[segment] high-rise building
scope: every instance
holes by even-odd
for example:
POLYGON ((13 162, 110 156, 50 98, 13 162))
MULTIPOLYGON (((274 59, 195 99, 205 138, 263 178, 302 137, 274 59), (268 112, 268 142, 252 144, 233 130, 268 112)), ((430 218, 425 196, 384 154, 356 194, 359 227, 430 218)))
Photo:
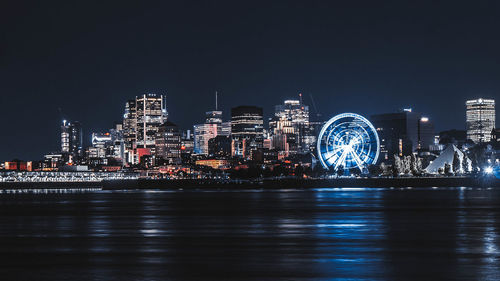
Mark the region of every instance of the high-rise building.
POLYGON ((209 154, 208 145, 209 140, 217 136, 219 124, 198 124, 193 126, 194 136, 194 154, 200 154, 207 155, 209 154))
POLYGON ((480 143, 489 142, 491 139, 491 133, 495 126, 495 101, 492 99, 486 99, 478 98, 480 99, 470 100, 466 101, 466 117, 467 139, 471 140, 475 143, 480 143))
POLYGON ((301 100, 285 100, 283 104, 275 106, 275 113, 269 122, 269 133, 271 140, 271 144, 272 148, 278 150, 284 157, 298 153, 304 153, 309 152, 311 147, 313 147, 316 139, 314 135, 310 134, 309 121, 309 107, 303 104, 301 100))
POLYGON ((112 159, 114 155, 114 151, 112 137, 109 132, 103 133, 97 133, 95 131, 92 135, 92 145, 86 149, 86 164, 91 166, 108 165, 108 160, 112 159))
POLYGON ((231 124, 232 148, 232 155, 245 158, 250 158, 252 151, 263 148, 263 109, 255 106, 240 106, 231 109, 231 124))
POLYGON ((155 145, 155 140, 156 134, 164 122, 166 122, 168 115, 165 106, 163 95, 149 94, 145 94, 136 98, 137 129, 136 138, 136 146, 142 148, 150 148, 152 153, 154 153, 155 145))
POLYGON ((81 124, 77 121, 71 122, 63 119, 63 123, 61 127, 61 151, 65 157, 65 162, 71 164, 78 164, 81 159, 83 152, 83 148, 82 129, 81 124))
POLYGON ((223 122, 222 117, 222 111, 218 110, 217 99, 217 91, 216 96, 215 110, 206 112, 205 124, 200 124, 194 125, 193 129, 194 135, 194 153, 198 154, 209 155, 209 140, 218 136, 229 136, 231 133, 231 122, 223 122))
POLYGON ((160 127, 157 133, 156 138, 156 154, 157 162, 160 161, 166 162, 169 164, 179 164, 181 161, 181 135, 177 125, 171 122, 167 121, 160 127))
POLYGON ((163 95, 149 94, 144 94, 135 98, 135 100, 130 100, 126 102, 123 124, 123 128, 124 156, 128 164, 135 164, 139 163, 140 157, 146 154, 151 155, 155 155, 155 142, 156 134, 163 123, 167 122, 168 114, 166 108, 166 104, 163 95))
POLYGON ((370 120, 376 129, 380 140, 380 161, 389 162, 393 162, 393 155, 401 156, 410 154, 418 149, 429 149, 429 145, 434 144, 434 128, 432 122, 428 117, 424 117, 419 113, 413 112, 412 109, 403 109, 401 112, 372 115, 370 120))
POLYGON ((115 122, 115 126, 114 128, 110 130, 110 133, 112 138, 113 154, 113 158, 122 165, 123 165, 123 161, 125 158, 124 151, 125 153, 125 147, 123 135, 123 124, 118 122, 115 122))
POLYGON ((123 131, 124 153, 124 163, 134 163, 134 158, 136 146, 136 131, 137 127, 136 106, 136 100, 135 99, 131 100, 128 100, 125 105, 125 110, 123 122, 123 131))

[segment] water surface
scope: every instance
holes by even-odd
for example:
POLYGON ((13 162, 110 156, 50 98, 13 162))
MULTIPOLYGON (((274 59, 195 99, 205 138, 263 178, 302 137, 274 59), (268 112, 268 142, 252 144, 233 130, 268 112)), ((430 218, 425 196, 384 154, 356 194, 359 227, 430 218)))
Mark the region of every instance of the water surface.
POLYGON ((500 280, 500 191, 488 189, 442 188, 434 189, 370 189, 358 188, 330 189, 326 188, 313 190, 183 191, 104 191, 0 193, 0 252, 2 261, 0 267, 0 280, 297 280, 458 280, 500 280))

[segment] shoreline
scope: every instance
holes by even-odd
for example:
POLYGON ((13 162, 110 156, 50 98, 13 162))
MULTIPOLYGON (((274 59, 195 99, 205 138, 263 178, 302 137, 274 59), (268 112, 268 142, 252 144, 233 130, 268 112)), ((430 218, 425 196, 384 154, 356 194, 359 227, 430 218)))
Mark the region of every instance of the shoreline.
POLYGON ((245 180, 226 180, 182 179, 173 180, 169 179, 148 179, 114 180, 105 180, 97 182, 0 182, 0 189, 55 189, 88 188, 99 188, 105 190, 160 189, 170 190, 185 189, 291 189, 302 189, 346 187, 381 188, 392 187, 410 187, 414 188, 435 187, 483 187, 500 188, 500 181, 494 177, 443 177, 439 178, 429 177, 421 178, 345 178, 323 179, 267 179, 245 180))

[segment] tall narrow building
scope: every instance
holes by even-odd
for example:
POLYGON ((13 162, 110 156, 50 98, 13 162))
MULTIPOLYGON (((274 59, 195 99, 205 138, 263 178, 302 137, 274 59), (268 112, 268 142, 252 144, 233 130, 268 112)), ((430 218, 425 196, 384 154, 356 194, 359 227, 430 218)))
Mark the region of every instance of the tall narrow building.
POLYGON ((83 148, 82 129, 81 124, 77 121, 71 122, 63 119, 63 123, 61 127, 61 151, 64 156, 64 161, 69 164, 78 164, 81 159, 83 152, 83 148))
POLYGON ((163 164, 180 164, 181 160, 181 135, 177 125, 167 120, 160 128, 157 133, 155 143, 156 141, 156 162, 163 164))
POLYGON ((125 164, 134 162, 134 153, 136 146, 136 121, 137 123, 136 114, 136 100, 135 99, 131 100, 128 100, 125 105, 125 110, 123 122, 123 131, 124 153, 123 151, 124 157, 124 162, 125 164))
POLYGON ((123 134, 126 163, 131 164, 138 164, 141 156, 148 155, 155 155, 155 142, 156 136, 162 124, 166 123, 168 116, 164 96, 155 94, 144 94, 135 98, 135 100, 130 100, 126 102, 123 124, 123 134))
POLYGON ((466 101, 466 117, 467 139, 471 140, 475 143, 480 143, 489 142, 491 139, 491 133, 495 126, 495 103, 494 99, 486 99, 478 98, 480 99, 470 100, 466 101))
POLYGON ((166 122, 168 115, 165 107, 164 106, 164 99, 163 95, 149 94, 145 94, 136 98, 137 129, 136 134, 136 144, 138 148, 150 148, 154 154, 155 142, 155 137, 161 125, 166 122))
POLYGON ((252 152, 263 148, 263 109, 255 106, 239 106, 231 109, 231 124, 232 146, 232 155, 235 156, 250 159, 252 152))

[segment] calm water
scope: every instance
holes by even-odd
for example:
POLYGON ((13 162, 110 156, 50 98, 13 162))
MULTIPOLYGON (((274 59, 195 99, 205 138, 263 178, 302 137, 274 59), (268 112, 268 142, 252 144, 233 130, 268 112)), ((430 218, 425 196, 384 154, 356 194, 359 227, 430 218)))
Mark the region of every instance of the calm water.
POLYGON ((268 191, 228 191, 198 192, 192 191, 158 192, 145 191, 119 192, 98 191, 63 193, 44 193, 0 194, 0 280, 7 280, 289 280, 429 280, 433 279, 500 280, 500 191, 484 189, 440 189, 419 190, 383 189, 335 189, 268 191))

